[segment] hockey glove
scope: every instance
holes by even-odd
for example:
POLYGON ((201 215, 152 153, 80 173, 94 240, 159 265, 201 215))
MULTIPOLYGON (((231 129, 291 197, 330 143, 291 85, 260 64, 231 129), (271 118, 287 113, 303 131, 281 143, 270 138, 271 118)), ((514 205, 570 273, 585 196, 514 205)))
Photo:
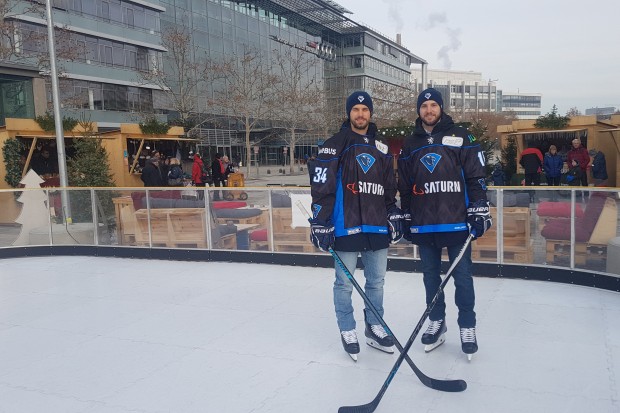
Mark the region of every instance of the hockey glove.
POLYGON ((467 223, 471 233, 474 237, 476 239, 482 236, 492 225, 492 219, 490 213, 489 201, 483 200, 478 200, 477 202, 471 203, 467 209, 467 223))
POLYGON ((412 222, 412 218, 411 214, 407 213, 403 213, 404 220, 403 218, 404 227, 404 231, 403 238, 407 240, 408 241, 413 242, 413 239, 411 231, 412 222))
POLYGON ((401 210, 397 206, 393 206, 387 211, 388 231, 390 238, 390 243, 394 244, 398 243, 403 236, 405 228, 404 221, 404 216, 401 210))
POLYGON ((334 230, 334 226, 330 224, 324 224, 320 223, 314 219, 309 220, 311 227, 310 240, 314 246, 322 251, 327 251, 334 246, 335 240, 334 230))

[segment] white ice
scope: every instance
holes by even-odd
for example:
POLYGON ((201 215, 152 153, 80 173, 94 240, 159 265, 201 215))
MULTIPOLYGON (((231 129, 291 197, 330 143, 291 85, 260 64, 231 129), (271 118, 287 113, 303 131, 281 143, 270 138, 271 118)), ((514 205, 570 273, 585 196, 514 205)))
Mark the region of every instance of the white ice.
MULTIPOLYGON (((129 259, 57 256, 0 260, 0 413, 190 413, 337 412, 339 406, 368 403, 376 395, 397 357, 363 345, 357 364, 342 350, 331 295, 334 270, 268 265, 208 262, 182 262, 129 259)), ((404 362, 376 412, 476 412, 541 412, 605 413, 620 412, 620 293, 570 285, 519 280, 476 278, 479 351, 470 363, 460 349, 452 284, 447 290, 447 343, 427 355, 418 339, 409 354, 424 373, 436 378, 466 379, 469 388, 463 393, 443 393, 424 387, 404 362)), ((424 309, 421 274, 389 272, 386 279, 385 319, 403 345, 424 309)), ((362 302, 354 291, 358 335, 363 337, 362 302)), ((356 278, 364 283, 360 269, 356 278)))

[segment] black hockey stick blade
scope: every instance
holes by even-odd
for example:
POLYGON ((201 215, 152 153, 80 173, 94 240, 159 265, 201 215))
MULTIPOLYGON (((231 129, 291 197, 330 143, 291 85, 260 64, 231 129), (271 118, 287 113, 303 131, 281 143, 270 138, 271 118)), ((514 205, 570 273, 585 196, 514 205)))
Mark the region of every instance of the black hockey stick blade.
MULTIPOLYGON (((394 365, 387 378, 375 398, 369 404, 354 406, 344 406, 338 409, 338 413, 371 413, 375 411, 383 396, 399 368, 405 358, 409 358, 407 354, 419 332, 422 326, 450 278, 454 269, 464 254, 474 236, 470 234, 465 242, 458 255, 453 262, 446 274, 435 295, 423 314, 394 365)), ((416 370, 417 366, 413 368, 416 364, 410 363, 421 382, 429 387, 434 388, 433 385, 442 385, 441 381, 428 378, 426 379, 435 381, 431 382, 422 379, 416 370)), ((454 390, 443 390, 446 391, 462 391, 466 389, 466 382, 459 380, 454 380, 452 385, 454 390)), ((420 372, 422 376, 426 375, 420 372)))

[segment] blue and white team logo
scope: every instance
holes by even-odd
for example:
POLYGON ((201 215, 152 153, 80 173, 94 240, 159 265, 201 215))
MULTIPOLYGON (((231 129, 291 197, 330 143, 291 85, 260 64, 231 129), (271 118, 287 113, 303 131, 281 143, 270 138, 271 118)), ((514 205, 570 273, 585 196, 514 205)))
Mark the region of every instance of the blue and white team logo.
POLYGON ((319 213, 322 208, 322 206, 317 204, 313 204, 312 206, 313 212, 313 218, 315 218, 317 217, 319 213))
POLYGON ((429 153, 425 155, 420 159, 420 160, 425 167, 432 173, 436 167, 441 158, 441 155, 434 153, 429 153))
POLYGON ((365 174, 368 172, 375 162, 375 158, 369 154, 365 153, 356 156, 356 159, 365 174))

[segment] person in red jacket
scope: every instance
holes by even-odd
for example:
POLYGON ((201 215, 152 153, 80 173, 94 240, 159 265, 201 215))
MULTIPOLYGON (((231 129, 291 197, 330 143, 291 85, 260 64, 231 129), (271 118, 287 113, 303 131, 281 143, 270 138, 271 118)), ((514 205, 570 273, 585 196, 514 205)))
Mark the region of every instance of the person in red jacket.
POLYGON ((586 148, 582 146, 580 139, 576 138, 572 140, 572 144, 573 148, 568 151, 567 158, 568 167, 571 168, 579 165, 582 172, 580 178, 581 186, 588 186, 587 175, 587 169, 589 165, 590 161, 590 157, 586 148))
POLYGON ((205 186, 205 173, 204 164, 199 153, 195 153, 194 156, 194 160, 192 168, 192 180, 196 186, 205 186))

